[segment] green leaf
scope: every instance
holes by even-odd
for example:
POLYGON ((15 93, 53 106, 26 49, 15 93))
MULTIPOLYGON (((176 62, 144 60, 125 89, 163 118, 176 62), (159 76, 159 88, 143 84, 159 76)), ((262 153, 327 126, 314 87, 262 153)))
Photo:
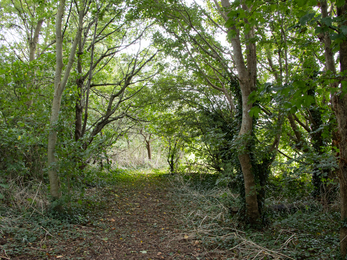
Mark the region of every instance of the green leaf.
POLYGON ((305 5, 307 1, 303 0, 296 0, 297 5, 300 7, 306 6, 305 5))
POLYGON ((253 106, 249 112, 250 116, 253 117, 258 117, 261 110, 258 106, 254 106, 254 108, 253 106))
POLYGON ((315 34, 318 34, 323 33, 329 30, 327 27, 316 27, 315 32, 315 34))
POLYGON ((20 121, 16 124, 18 124, 18 126, 22 127, 26 126, 24 125, 26 124, 21 121, 20 121))
POLYGON ((347 91, 347 81, 343 81, 341 82, 342 86, 342 92, 346 93, 347 91))
POLYGON ((303 80, 297 80, 295 83, 295 87, 299 87, 298 88, 303 90, 306 89, 307 86, 305 81, 303 80))
POLYGON ((234 25, 234 19, 230 18, 229 18, 225 24, 225 27, 229 28, 230 27, 234 25))
POLYGON ((302 101, 303 108, 304 107, 308 107, 312 104, 313 104, 315 100, 314 101, 314 97, 308 95, 304 97, 302 101))
POLYGON ((340 7, 344 5, 345 1, 343 0, 337 0, 336 3, 337 7, 340 7))
POLYGON ((234 30, 230 30, 228 33, 228 38, 231 39, 235 37, 236 35, 236 31, 234 30))
POLYGON ((312 20, 315 15, 314 13, 307 13, 307 14, 301 17, 300 19, 300 23, 301 25, 305 25, 310 21, 312 20))
POLYGON ((289 111, 291 112, 289 113, 295 113, 297 111, 297 107, 296 106, 292 106, 289 111))
POLYGON ((6 189, 10 188, 9 187, 9 185, 5 184, 0 184, 0 186, 6 189))
POLYGON ((347 35, 347 26, 346 25, 342 25, 340 28, 340 31, 345 35, 347 35))
POLYGON ((344 36, 334 32, 333 33, 332 32, 330 36, 331 40, 335 40, 339 39, 344 38, 344 36))
POLYGON ((327 27, 331 26, 333 21, 332 21, 331 17, 324 17, 326 18, 322 18, 321 21, 323 23, 327 26, 329 26, 327 27))

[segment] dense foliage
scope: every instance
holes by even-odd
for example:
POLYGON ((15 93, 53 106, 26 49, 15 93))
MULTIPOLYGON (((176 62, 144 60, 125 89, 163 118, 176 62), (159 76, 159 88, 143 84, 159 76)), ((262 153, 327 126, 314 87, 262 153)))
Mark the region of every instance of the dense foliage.
MULTIPOLYGON (((18 212, 39 206, 43 213, 62 212, 82 198, 86 188, 103 181, 100 175, 95 173, 95 163, 100 170, 168 167, 170 174, 195 173, 213 174, 213 182, 209 183, 210 188, 224 186, 238 194, 238 199, 228 204, 231 214, 236 207, 236 220, 244 227, 259 229, 274 222, 273 205, 289 206, 307 199, 327 214, 333 212, 336 221, 336 206, 341 209, 340 240, 342 257, 347 256, 347 181, 347 104, 345 71, 347 67, 347 1, 292 0, 288 1, 209 0, 198 2, 172 0, 164 1, 101 0, 93 1, 75 1, 1 0, 0 5, 0 163, 0 199, 3 209, 18 207, 18 212), (20 190, 28 191, 19 199, 20 190)), ((282 216, 275 222, 284 224, 282 216)))

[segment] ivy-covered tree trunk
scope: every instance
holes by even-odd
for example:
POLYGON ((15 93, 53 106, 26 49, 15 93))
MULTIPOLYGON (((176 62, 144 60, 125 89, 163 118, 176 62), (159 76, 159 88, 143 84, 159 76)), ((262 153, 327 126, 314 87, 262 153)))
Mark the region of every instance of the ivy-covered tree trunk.
MULTIPOLYGON (((231 21, 231 25, 228 29, 233 35, 230 39, 233 49, 233 59, 235 63, 238 74, 238 78, 241 90, 242 104, 242 119, 241 128, 239 133, 239 137, 241 141, 241 151, 238 156, 240 163, 244 179, 246 208, 246 219, 251 224, 257 224, 260 218, 260 213, 258 205, 257 193, 255 177, 253 172, 250 151, 249 149, 250 145, 250 139, 252 135, 253 125, 253 120, 249 113, 253 105, 250 101, 249 97, 252 91, 255 90, 256 80, 256 74, 257 70, 256 65, 256 46, 253 40, 254 38, 254 27, 250 28, 249 32, 245 32, 247 60, 247 67, 243 54, 240 37, 240 32, 231 21)), ((233 18, 229 18, 227 13, 230 8, 230 4, 229 0, 222 0, 221 3, 225 11, 223 16, 227 23, 230 19, 233 20, 233 18)), ((245 12, 249 12, 247 5, 242 1, 241 5, 245 12)), ((248 23, 247 19, 245 17, 243 22, 248 23)))
MULTIPOLYGON (((240 84, 242 96, 242 121, 241 128, 239 134, 241 141, 241 152, 238 156, 240 163, 244 179, 245 191, 246 209, 247 219, 250 223, 255 224, 259 221, 260 215, 258 204, 258 200, 256 186, 255 177, 253 172, 248 140, 251 136, 253 128, 252 119, 249 112, 253 105, 249 101, 249 96, 251 92, 251 87, 250 81, 243 85, 240 80, 240 84)), ((245 82, 248 79, 244 78, 245 82)))
POLYGON ((172 138, 174 139, 169 139, 168 142, 169 143, 167 161, 169 165, 170 169, 170 173, 173 174, 175 173, 176 167, 179 160, 179 139, 176 139, 172 138))
POLYGON ((82 37, 80 37, 78 45, 78 50, 77 71, 79 75, 79 76, 76 81, 77 89, 77 98, 75 106, 75 141, 77 141, 81 138, 82 134, 82 124, 83 108, 82 99, 84 82, 85 78, 82 74, 83 73, 82 66, 82 60, 83 48, 84 44, 82 42, 82 37))
MULTIPOLYGON (((322 133, 322 129, 320 129, 323 124, 322 117, 322 113, 316 102, 315 95, 315 88, 311 88, 308 92, 308 95, 312 96, 315 102, 310 106, 309 111, 310 112, 311 136, 314 150, 318 155, 322 155, 325 151, 321 148, 324 146, 324 138, 322 133)), ((327 178, 329 173, 329 169, 327 168, 319 169, 319 167, 315 167, 312 177, 312 182, 314 187, 313 198, 322 200, 320 202, 328 203, 330 200, 328 192, 326 190, 327 186, 323 183, 322 178, 327 178)), ((320 161, 315 161, 315 164, 318 165, 320 161)))

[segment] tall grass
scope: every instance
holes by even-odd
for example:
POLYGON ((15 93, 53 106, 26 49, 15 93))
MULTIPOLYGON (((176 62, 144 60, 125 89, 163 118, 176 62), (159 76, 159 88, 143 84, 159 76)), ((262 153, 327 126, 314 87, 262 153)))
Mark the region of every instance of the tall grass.
MULTIPOLYGON (((230 257, 227 259, 295 259, 281 252, 281 246, 278 246, 279 250, 271 248, 267 248, 251 240, 247 232, 243 231, 245 227, 237 220, 236 216, 231 216, 230 209, 235 207, 238 202, 238 195, 231 192, 229 188, 224 186, 217 186, 213 183, 216 178, 212 175, 203 175, 190 177, 177 175, 172 182, 174 188, 173 195, 176 201, 180 201, 179 205, 182 215, 185 215, 184 223, 190 228, 184 238, 190 239, 195 243, 200 243, 205 249, 206 255, 217 253, 230 257)), ((284 240, 283 244, 290 242, 284 240)))

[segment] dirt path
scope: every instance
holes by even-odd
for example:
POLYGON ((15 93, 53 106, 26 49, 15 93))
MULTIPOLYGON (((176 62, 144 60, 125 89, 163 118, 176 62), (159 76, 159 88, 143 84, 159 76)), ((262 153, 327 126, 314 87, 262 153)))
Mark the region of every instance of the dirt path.
MULTIPOLYGON (((47 234, 47 240, 45 245, 32 244, 31 252, 41 253, 40 259, 119 259, 123 260, 130 259, 209 259, 200 256, 204 254, 199 241, 188 240, 184 232, 183 222, 174 202, 170 200, 169 191, 170 185, 166 177, 142 175, 143 176, 120 181, 116 186, 107 188, 102 192, 108 198, 104 211, 99 214, 97 219, 91 220, 87 225, 74 225, 72 229, 63 231, 57 234, 47 234), (66 231, 71 235, 63 235, 66 231)), ((36 255, 16 257, 10 259, 38 259, 36 255)))
POLYGON ((105 229, 98 233, 100 238, 93 246, 94 250, 90 250, 86 255, 93 259, 196 259, 202 249, 197 245, 191 244, 191 241, 186 241, 179 228, 182 223, 179 219, 177 209, 173 208, 174 203, 168 199, 168 182, 164 180, 153 177, 144 177, 128 182, 121 183, 113 193, 115 199, 114 203, 110 203, 109 211, 104 217, 105 229))

